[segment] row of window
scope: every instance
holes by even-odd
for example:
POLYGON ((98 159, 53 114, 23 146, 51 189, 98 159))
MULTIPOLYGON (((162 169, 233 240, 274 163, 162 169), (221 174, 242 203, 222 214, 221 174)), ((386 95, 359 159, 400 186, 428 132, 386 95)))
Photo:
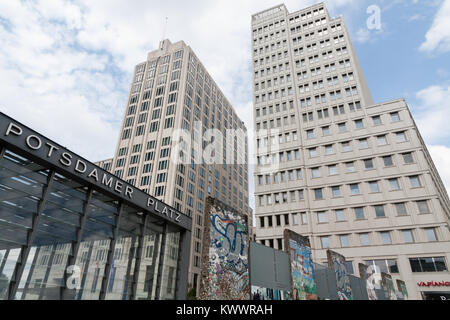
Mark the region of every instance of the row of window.
POLYGON ((352 234, 343 234, 319 236, 320 246, 321 249, 337 248, 345 248, 361 246, 381 245, 402 244, 409 244, 417 242, 420 239, 424 239, 428 242, 435 242, 439 241, 435 227, 429 227, 431 228, 411 229, 406 229, 371 232, 364 232, 352 234), (399 241, 392 241, 393 234, 399 241))
MULTIPOLYGON (((408 141, 407 138, 406 131, 399 131, 401 132, 396 132, 388 134, 379 135, 375 137, 377 142, 377 146, 383 146, 388 145, 388 136, 395 136, 396 143, 403 143, 408 141)), ((352 144, 351 146, 352 141, 347 141, 345 142, 341 142, 342 150, 341 152, 352 152, 352 144)), ((311 148, 308 148, 308 153, 310 158, 319 157, 319 147, 315 147, 311 148)), ((361 150, 362 149, 368 149, 368 138, 358 139, 361 150)), ((333 145, 326 145, 322 148, 324 148, 324 155, 329 155, 334 153, 333 149, 333 145)), ((343 133, 347 132, 346 122, 338 124, 339 132, 337 133, 343 133)))
POLYGON ((428 200, 418 200, 420 201, 406 202, 401 202, 382 205, 375 205, 368 207, 343 208, 326 211, 319 211, 309 214, 305 212, 288 214, 280 214, 272 216, 267 216, 259 217, 259 228, 269 228, 282 227, 291 225, 289 216, 292 216, 292 226, 303 225, 307 225, 310 223, 319 224, 345 222, 352 220, 366 220, 372 217, 375 218, 383 218, 387 217, 386 212, 386 208, 398 217, 407 216, 412 212, 416 212, 419 214, 430 214, 431 212, 428 204, 428 200), (285 224, 280 224, 282 220, 285 224))
MULTIPOLYGON (((330 198, 340 198, 344 196, 342 191, 343 185, 336 185, 328 188, 317 188, 311 190, 314 195, 314 200, 324 200, 330 198), (326 192, 329 188, 330 193, 326 192)), ((288 203, 288 191, 278 193, 272 193, 258 196, 259 202, 258 201, 259 206, 272 205, 272 194, 275 198, 274 204, 284 203, 288 203), (265 198, 267 202, 263 202, 265 198)), ((381 193, 380 184, 380 180, 373 181, 369 181, 365 183, 368 187, 368 193, 381 193)), ((389 186, 388 192, 401 190, 399 178, 391 178, 385 181, 389 186)), ((362 195, 361 188, 361 183, 351 183, 347 185, 350 195, 354 196, 357 195, 362 195)), ((408 176, 410 187, 413 188, 419 188, 423 186, 418 175, 408 176)), ((272 175, 274 184, 287 182, 286 171, 281 171, 279 177, 278 173, 272 175)), ((296 179, 301 179, 301 171, 297 169, 295 175, 293 170, 287 171, 290 182, 296 179)), ((297 201, 296 191, 289 191, 290 195, 290 202, 294 202, 297 201)), ((428 213, 429 209, 426 207, 421 209, 420 213, 428 213)), ((266 185, 270 183, 270 176, 266 174, 266 185)), ((303 189, 299 197, 300 202, 303 200, 303 189)), ((262 176, 260 176, 258 183, 263 181, 262 176)), ((384 212, 379 216, 384 216, 384 212)), ((315 175, 314 170, 311 174, 315 175)))
MULTIPOLYGON (((325 167, 314 167, 310 169, 310 175, 311 179, 325 177, 327 173, 329 176, 339 175, 339 163, 326 166, 326 173, 323 172, 325 167)), ((265 177, 266 184, 270 184, 270 176, 272 176, 274 183, 281 182, 286 182, 286 171, 280 171, 281 179, 278 180, 279 173, 277 172, 270 174, 266 174, 265 177)), ((380 158, 383 161, 384 167, 394 167, 394 160, 395 155, 387 155, 380 158)), ((406 153, 402 153, 401 156, 404 165, 414 163, 414 157, 412 152, 408 152, 406 153)), ((423 187, 417 174, 412 176, 409 176, 410 183, 412 188, 423 187)), ((361 160, 361 161, 364 166, 365 170, 371 170, 375 169, 374 162, 374 158, 361 160)), ((293 153, 296 159, 300 158, 299 150, 286 151, 286 160, 293 160, 293 153)), ((399 188, 398 178, 392 178, 388 180, 391 187, 391 191, 398 190, 399 188)), ((356 172, 355 162, 346 162, 346 172, 351 173, 356 172)), ((376 181, 369 182, 371 192, 381 192, 376 181)), ((289 180, 294 180, 294 169, 288 171, 287 169, 289 180)), ((301 169, 295 169, 297 179, 302 179, 301 169)), ((258 175, 258 184, 263 186, 263 175, 258 175)), ((279 154, 280 156, 280 161, 284 161, 284 152, 279 154)), ((263 165, 263 159, 259 158, 257 163, 263 165)), ((266 157, 266 162, 268 161, 266 157)))
POLYGON ((263 121, 261 127, 261 122, 257 122, 256 125, 256 130, 258 131, 262 129, 266 130, 267 129, 281 128, 282 124, 280 119, 283 119, 283 125, 285 126, 292 125, 296 125, 296 119, 295 114, 290 114, 290 116, 278 117, 274 119, 270 119, 269 121, 263 121), (290 122, 289 120, 290 117, 290 122))

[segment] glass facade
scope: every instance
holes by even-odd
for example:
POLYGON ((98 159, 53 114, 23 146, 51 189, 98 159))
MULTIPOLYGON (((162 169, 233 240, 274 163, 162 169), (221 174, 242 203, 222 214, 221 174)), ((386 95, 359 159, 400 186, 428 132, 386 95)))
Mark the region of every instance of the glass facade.
POLYGON ((186 233, 190 236, 190 232, 142 209, 125 203, 119 198, 113 198, 86 183, 79 182, 27 158, 27 157, 0 146, 0 299, 31 300, 83 300, 174 299, 184 298, 183 293, 176 292, 181 280, 179 269, 181 259, 180 246, 186 233))

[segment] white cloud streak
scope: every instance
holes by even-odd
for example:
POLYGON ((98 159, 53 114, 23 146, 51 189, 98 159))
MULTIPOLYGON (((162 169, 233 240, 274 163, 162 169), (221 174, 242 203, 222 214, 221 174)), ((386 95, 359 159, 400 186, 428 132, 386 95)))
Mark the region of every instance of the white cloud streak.
MULTIPOLYGON (((271 0, 251 1, 200 0, 196 1, 155 1, 135 0, 131 2, 115 0, 26 0, 22 1, 0 1, 0 82, 0 110, 93 161, 112 156, 119 133, 119 128, 126 101, 133 67, 146 59, 146 54, 157 47, 162 37, 166 16, 168 20, 166 35, 172 42, 183 40, 190 45, 232 104, 251 133, 253 129, 251 50, 251 15, 275 5, 271 0)), ((354 0, 326 1, 331 16, 337 8, 348 8, 359 2, 354 0)), ((288 0, 284 2, 291 12, 316 3, 315 0, 288 0)), ((252 208, 254 207, 253 192, 253 167, 250 171, 249 182, 252 208)), ((249 154, 253 154, 253 140, 249 139, 249 154)))
POLYGON ((419 49, 426 52, 431 52, 436 50, 439 52, 446 52, 450 51, 450 0, 444 0, 437 13, 435 17, 432 25, 425 37, 426 39, 421 45, 419 49))

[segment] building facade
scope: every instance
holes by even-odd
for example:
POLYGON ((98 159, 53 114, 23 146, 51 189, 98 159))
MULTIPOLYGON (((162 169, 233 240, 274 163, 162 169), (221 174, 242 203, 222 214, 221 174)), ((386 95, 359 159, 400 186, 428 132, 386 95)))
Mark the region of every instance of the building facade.
POLYGON ((19 300, 93 300, 186 299, 190 243, 192 222, 191 218, 140 190, 0 112, 0 299, 19 300))
POLYGON ((182 41, 172 43, 168 40, 162 40, 158 49, 149 53, 146 61, 138 64, 135 69, 117 146, 113 159, 103 161, 98 165, 110 166, 109 170, 129 183, 184 212, 193 219, 193 231, 189 283, 198 289, 201 261, 203 225, 202 217, 207 196, 213 197, 246 214, 251 218, 251 210, 248 205, 248 154, 247 129, 210 75, 190 47, 182 41))
POLYGON ((252 15, 252 25, 255 141, 256 145, 255 192, 256 241, 274 248, 282 249, 283 229, 289 228, 310 238, 314 262, 325 264, 327 247, 347 257, 349 271, 358 275, 358 263, 376 266, 380 271, 392 274, 394 279, 405 280, 411 299, 421 299, 449 293, 450 233, 449 227, 450 203, 447 193, 405 101, 399 100, 374 104, 343 19, 330 17, 324 4, 320 3, 291 14, 283 4, 252 15), (424 287, 421 282, 433 284, 424 287))

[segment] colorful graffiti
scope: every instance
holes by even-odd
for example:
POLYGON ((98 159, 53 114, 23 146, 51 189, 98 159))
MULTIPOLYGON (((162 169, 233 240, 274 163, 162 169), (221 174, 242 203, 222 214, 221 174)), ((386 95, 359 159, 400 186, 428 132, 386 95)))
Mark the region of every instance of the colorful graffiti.
POLYGON ((290 300, 291 297, 290 292, 276 289, 262 287, 256 286, 251 286, 251 294, 252 300, 290 300))
POLYGON ((338 296, 340 300, 353 300, 352 289, 350 284, 350 280, 348 276, 345 264, 345 257, 331 250, 327 250, 327 255, 329 267, 335 271, 338 291, 338 296))
POLYGON ((405 282, 401 280, 397 279, 396 281, 398 290, 402 295, 403 299, 406 300, 408 299, 408 293, 405 282))
POLYGON ((364 264, 360 263, 359 264, 359 268, 360 278, 364 280, 366 285, 366 288, 369 300, 377 300, 377 297, 375 289, 375 283, 374 274, 371 268, 370 268, 364 264))
POLYGON ((397 300, 396 290, 395 289, 391 275, 390 275, 383 272, 381 273, 382 285, 386 293, 389 300, 397 300))
POLYGON ((205 210, 205 234, 203 251, 202 272, 200 295, 200 299, 207 300, 248 300, 250 297, 250 290, 248 266, 248 237, 247 218, 243 215, 231 209, 216 199, 208 198, 205 210))
POLYGON ((285 246, 288 250, 290 258, 290 262, 292 283, 292 300, 317 300, 317 290, 314 278, 314 271, 310 245, 308 238, 302 236, 291 231, 292 230, 285 229, 284 236, 285 246))

